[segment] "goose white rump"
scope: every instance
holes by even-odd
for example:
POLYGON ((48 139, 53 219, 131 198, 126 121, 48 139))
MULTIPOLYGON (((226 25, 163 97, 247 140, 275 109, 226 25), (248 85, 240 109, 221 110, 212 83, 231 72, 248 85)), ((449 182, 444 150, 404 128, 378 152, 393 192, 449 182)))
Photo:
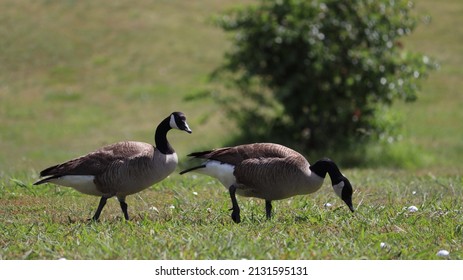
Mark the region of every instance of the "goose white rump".
POLYGON ((90 175, 67 175, 61 177, 50 179, 48 182, 67 187, 71 187, 80 192, 86 194, 90 195, 99 196, 103 195, 103 193, 99 191, 94 181, 96 176, 90 175))

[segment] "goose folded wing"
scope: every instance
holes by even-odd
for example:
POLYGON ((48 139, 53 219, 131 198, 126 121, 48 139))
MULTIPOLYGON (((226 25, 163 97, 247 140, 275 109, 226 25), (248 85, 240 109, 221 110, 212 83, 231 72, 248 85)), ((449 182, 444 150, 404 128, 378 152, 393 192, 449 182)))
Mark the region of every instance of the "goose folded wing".
POLYGON ((235 176, 238 183, 257 189, 256 191, 271 191, 267 189, 269 188, 279 187, 283 188, 287 185, 291 185, 293 181, 304 176, 304 170, 300 167, 306 164, 297 157, 288 157, 286 158, 254 158, 245 160, 240 164, 235 167, 235 176))
POLYGON ((269 143, 254 143, 256 144, 238 145, 240 146, 220 148, 211 151, 196 153, 192 154, 192 156, 213 160, 219 161, 219 162, 231 164, 236 166, 240 164, 244 161, 254 159, 263 159, 286 158, 292 155, 293 151, 283 146, 269 143))
POLYGON ((104 172, 109 165, 113 162, 120 159, 120 157, 116 157, 113 155, 105 153, 101 151, 97 151, 81 157, 73 159, 68 161, 48 168, 44 170, 40 173, 41 177, 51 176, 58 177, 68 175, 98 175, 104 172))
POLYGON ((48 176, 58 177, 66 175, 98 175, 103 173, 113 164, 117 162, 122 162, 140 157, 144 157, 148 155, 152 155, 154 148, 148 144, 131 142, 120 143, 106 146, 98 150, 88 154, 68 161, 48 168, 44 170, 39 174, 43 177, 48 176))

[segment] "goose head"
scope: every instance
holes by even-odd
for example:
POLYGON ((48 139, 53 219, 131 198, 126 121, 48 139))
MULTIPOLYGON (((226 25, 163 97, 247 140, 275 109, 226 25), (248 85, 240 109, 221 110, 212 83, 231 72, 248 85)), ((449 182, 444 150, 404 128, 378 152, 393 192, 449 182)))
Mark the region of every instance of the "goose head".
POLYGON ((325 178, 327 172, 330 175, 333 189, 337 196, 339 196, 347 205, 352 212, 354 212, 354 208, 352 202, 352 196, 353 190, 352 186, 350 182, 340 171, 336 164, 329 158, 325 158, 318 161, 313 165, 309 167, 314 173, 323 178, 325 178))
POLYGON ((339 196, 346 204, 352 212, 354 212, 354 208, 352 202, 352 197, 353 189, 349 180, 343 175, 341 175, 338 182, 335 183, 334 180, 332 183, 333 189, 337 196, 339 196))
POLYGON ((169 124, 172 129, 178 129, 184 131, 191 134, 192 132, 187 123, 185 115, 181 112, 174 112, 170 115, 170 119, 169 124))

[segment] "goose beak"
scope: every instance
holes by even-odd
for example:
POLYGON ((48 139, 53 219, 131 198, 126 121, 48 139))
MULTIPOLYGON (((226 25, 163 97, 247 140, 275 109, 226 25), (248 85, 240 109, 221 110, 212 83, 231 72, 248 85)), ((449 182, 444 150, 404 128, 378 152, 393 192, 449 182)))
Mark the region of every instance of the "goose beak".
POLYGON ((349 209, 352 211, 350 212, 355 212, 355 210, 353 206, 351 205, 350 204, 349 209))
POLYGON ((352 199, 350 198, 346 199, 344 201, 349 208, 351 212, 354 212, 355 210, 352 203, 352 199))
POLYGON ((185 123, 185 128, 183 130, 190 134, 192 133, 192 131, 189 127, 187 123, 185 121, 184 125, 185 123))

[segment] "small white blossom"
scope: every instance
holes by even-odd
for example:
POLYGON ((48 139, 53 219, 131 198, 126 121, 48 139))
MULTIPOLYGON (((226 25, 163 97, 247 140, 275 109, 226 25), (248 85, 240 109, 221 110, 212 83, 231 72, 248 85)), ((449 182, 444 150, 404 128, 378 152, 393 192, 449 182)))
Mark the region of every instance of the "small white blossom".
POLYGON ((197 196, 199 194, 195 191, 191 192, 193 193, 193 195, 197 196))
POLYGON ((387 247, 388 246, 387 243, 383 242, 380 243, 380 248, 383 249, 387 247))
POLYGON ((332 206, 332 204, 328 202, 324 204, 324 207, 328 208, 332 206))
POLYGON ((422 61, 426 64, 428 64, 430 61, 429 57, 425 56, 423 56, 422 61))
POLYGON ((436 255, 440 257, 447 257, 449 256, 449 252, 446 250, 439 250, 437 254, 436 255))
POLYGON ((410 206, 406 209, 408 209, 408 211, 414 213, 412 212, 417 212, 418 210, 419 209, 415 206, 410 206))
POLYGON ((169 208, 171 209, 175 209, 175 206, 174 205, 170 205, 169 208))

